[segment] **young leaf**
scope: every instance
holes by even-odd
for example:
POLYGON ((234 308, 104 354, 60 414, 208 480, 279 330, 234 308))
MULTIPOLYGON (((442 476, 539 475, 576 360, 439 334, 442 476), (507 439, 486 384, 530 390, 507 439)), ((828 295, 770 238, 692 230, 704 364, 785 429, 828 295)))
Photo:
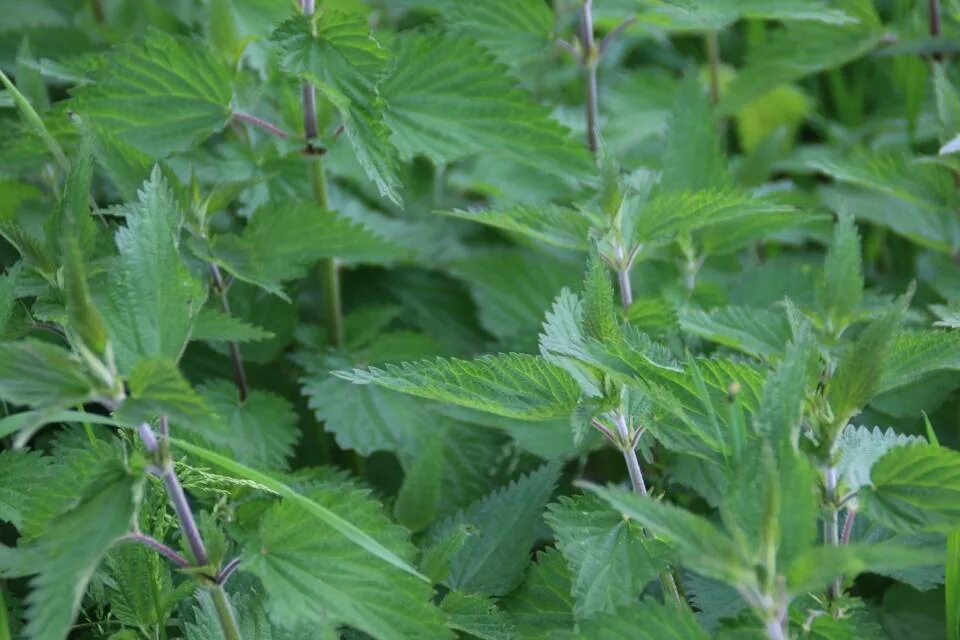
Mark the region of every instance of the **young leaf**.
POLYGON ((819 302, 829 317, 832 329, 838 331, 847 325, 856 312, 863 296, 863 287, 862 260, 859 237, 852 216, 843 214, 835 228, 834 235, 824 263, 824 285, 820 291, 819 302))
POLYGON ((107 324, 121 371, 127 373, 140 358, 165 358, 176 363, 188 342, 194 321, 206 298, 207 291, 184 263, 179 251, 179 235, 182 217, 173 195, 159 171, 155 169, 150 179, 142 188, 139 201, 126 218, 126 225, 117 232, 116 239, 119 255, 110 272, 105 290, 98 301, 107 324))
POLYGON ((811 329, 804 324, 795 335, 793 340, 787 345, 785 354, 774 370, 768 377, 764 387, 762 399, 755 419, 760 431, 774 435, 773 442, 783 442, 782 435, 789 434, 789 442, 797 443, 804 414, 804 410, 812 366, 811 357, 815 352, 815 343, 811 329))
POLYGON ((595 485, 585 485, 586 489, 594 493, 629 518, 635 520, 653 534, 664 539, 675 551, 680 563, 705 576, 717 579, 734 585, 746 583, 753 579, 750 569, 744 564, 736 545, 728 536, 707 520, 684 509, 620 489, 602 487, 595 485))
POLYGON ((638 605, 625 606, 615 611, 603 613, 580 623, 580 633, 577 640, 661 640, 668 638, 679 640, 707 640, 711 637, 698 623, 692 611, 688 608, 676 609, 647 598, 638 605))
POLYGON ((477 502, 440 525, 439 535, 448 530, 468 526, 477 533, 467 539, 451 560, 449 575, 446 582, 451 588, 491 595, 506 595, 520 582, 529 561, 530 550, 536 538, 536 528, 541 519, 544 508, 554 489, 559 473, 558 465, 547 465, 477 502))
MULTIPOLYGON (((379 561, 345 538, 330 525, 321 523, 301 505, 291 501, 283 501, 270 509, 260 520, 259 531, 244 547, 242 569, 258 576, 268 596, 267 605, 271 618, 288 627, 304 624, 347 624, 378 638, 399 640, 424 634, 437 638, 452 638, 439 611, 430 602, 432 590, 429 584, 379 561)), ((400 558, 410 561, 414 552, 404 529, 390 523, 377 503, 364 492, 347 486, 328 485, 311 491, 307 498, 357 527, 400 558)))
POLYGON ((391 139, 406 159, 418 154, 427 156, 437 164, 443 164, 483 151, 501 154, 514 161, 565 177, 582 178, 593 174, 593 166, 582 144, 572 139, 567 130, 549 117, 547 110, 534 103, 520 91, 514 88, 505 68, 493 61, 489 54, 469 40, 428 34, 403 33, 397 39, 397 69, 380 87, 389 107, 384 116, 392 135, 391 139))
POLYGON ((142 43, 126 45, 110 56, 105 66, 96 73, 95 82, 77 91, 71 107, 83 116, 153 158, 162 158, 195 145, 224 127, 231 116, 230 105, 232 97, 231 81, 227 68, 202 44, 152 29, 142 43))
POLYGON ((600 612, 612 613, 616 609, 630 605, 649 583, 666 565, 667 548, 656 541, 646 539, 640 526, 625 519, 594 496, 578 496, 573 498, 561 498, 560 502, 550 506, 547 520, 557 537, 557 545, 566 559, 573 575, 573 594, 577 601, 575 610, 579 618, 589 618, 600 612))
POLYGON ((524 354, 501 354, 492 356, 484 356, 472 361, 453 359, 425 360, 397 365, 387 364, 382 368, 358 369, 334 372, 339 377, 358 384, 373 384, 425 398, 447 402, 507 417, 531 420, 543 420, 571 416, 579 398, 579 388, 574 380, 563 370, 540 357, 524 354))
POLYGON ((160 416, 167 416, 179 426, 201 434, 205 432, 205 423, 210 419, 211 411, 206 403, 183 377, 175 365, 168 360, 160 359, 140 360, 132 369, 128 379, 130 394, 124 401, 117 412, 117 417, 130 425, 137 425, 142 422, 151 422, 160 416))
POLYGON ((960 503, 957 499, 960 494, 960 453, 934 445, 913 444, 892 448, 874 463, 871 470, 871 486, 862 486, 857 496, 870 518, 896 531, 939 531, 947 533, 960 527, 960 503))

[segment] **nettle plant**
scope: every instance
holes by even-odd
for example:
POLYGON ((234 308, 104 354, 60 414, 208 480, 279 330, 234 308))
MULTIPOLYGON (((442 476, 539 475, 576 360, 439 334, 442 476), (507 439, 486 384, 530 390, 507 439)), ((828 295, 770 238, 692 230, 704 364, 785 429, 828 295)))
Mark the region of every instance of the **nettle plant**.
POLYGON ((958 33, 955 3, 857 0, 542 0, 50 1, 0 6, 1 145, 0 150, 0 438, 0 638, 223 639, 365 638, 614 639, 960 637, 960 454, 955 451, 960 380, 959 94, 950 60, 958 33))

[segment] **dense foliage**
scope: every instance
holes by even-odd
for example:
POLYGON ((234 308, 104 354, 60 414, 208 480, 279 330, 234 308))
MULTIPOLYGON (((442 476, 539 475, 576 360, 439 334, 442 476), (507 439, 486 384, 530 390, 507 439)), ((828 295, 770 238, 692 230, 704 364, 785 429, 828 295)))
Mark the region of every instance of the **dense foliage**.
POLYGON ((960 4, 909 0, 0 0, 0 438, 0 640, 82 638, 219 640, 348 638, 611 639, 960 638, 960 79, 952 62, 960 35, 960 4))

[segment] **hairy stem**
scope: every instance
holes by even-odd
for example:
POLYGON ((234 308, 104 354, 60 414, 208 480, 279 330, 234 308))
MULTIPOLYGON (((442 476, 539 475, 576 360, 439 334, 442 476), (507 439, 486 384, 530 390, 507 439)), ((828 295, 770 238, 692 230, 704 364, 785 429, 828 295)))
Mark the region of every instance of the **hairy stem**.
MULTIPOLYGON (((647 497, 648 493, 639 462, 635 449, 626 444, 621 447, 628 470, 634 492, 647 497)), ((631 440, 631 435, 622 412, 618 411, 615 416, 615 420, 619 436, 622 443, 627 443, 631 440)))
MULTIPOLYGON (((306 140, 306 150, 310 167, 310 177, 314 199, 322 209, 329 209, 325 175, 321 155, 314 152, 312 141, 318 135, 315 95, 314 87, 306 81, 301 84, 301 94, 304 118, 304 129, 306 140)), ((321 262, 321 269, 324 292, 323 303, 323 313, 329 346, 342 347, 344 343, 342 300, 338 260, 331 258, 321 262)), ((301 0, 301 7, 305 16, 312 16, 315 9, 314 0, 301 0)))
POLYGON ((717 31, 709 31, 705 36, 708 64, 710 95, 711 101, 714 105, 719 101, 720 87, 720 81, 719 77, 720 63, 719 38, 717 31))
POLYGON ((190 567, 190 562, 180 554, 168 546, 153 537, 137 532, 133 532, 124 536, 121 540, 142 544, 156 551, 168 559, 181 569, 190 567))
POLYGON ((592 0, 585 0, 582 9, 581 25, 582 63, 585 71, 587 144, 590 151, 595 155, 599 146, 598 117, 597 68, 599 52, 595 42, 592 12, 592 0))
POLYGON ((216 585, 210 589, 213 601, 225 640, 241 640, 241 637, 235 615, 226 593, 222 585, 216 585))
POLYGON ((270 122, 254 115, 241 112, 233 112, 232 117, 234 120, 246 123, 261 129, 275 136, 282 138, 287 138, 287 133, 277 126, 270 122))
MULTIPOLYGON (((839 546, 838 508, 837 503, 837 491, 838 473, 835 466, 829 466, 825 472, 825 496, 827 508, 827 515, 824 522, 823 536, 825 545, 839 546)), ((830 586, 828 590, 828 597, 832 600, 838 598, 842 589, 842 578, 837 578, 830 586)))
POLYGON ((206 565, 208 561, 207 552, 181 483, 176 475, 171 460, 164 465, 162 477, 172 504, 179 520, 182 532, 194 557, 194 562, 198 565, 206 565))
MULTIPOLYGON (((244 402, 248 396, 249 388, 238 341, 230 341, 228 345, 231 361, 233 378, 237 389, 240 402, 244 402)), ((221 307, 225 314, 230 315, 230 307, 228 298, 227 287, 218 266, 214 263, 210 264, 215 286, 218 292, 221 307)))

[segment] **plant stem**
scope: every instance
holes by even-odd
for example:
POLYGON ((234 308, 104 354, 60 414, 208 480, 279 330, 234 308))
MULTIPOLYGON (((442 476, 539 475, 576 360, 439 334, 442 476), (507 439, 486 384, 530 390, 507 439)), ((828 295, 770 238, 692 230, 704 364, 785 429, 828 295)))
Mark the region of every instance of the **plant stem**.
POLYGON ((622 246, 618 246, 616 250, 617 258, 620 263, 617 268, 617 272, 620 295, 621 302, 623 309, 628 309, 631 305, 633 301, 632 290, 630 279, 630 268, 628 264, 624 264, 624 250, 622 246))
POLYGON ((124 536, 123 540, 142 544, 156 551, 167 558, 181 569, 187 568, 191 566, 188 560, 171 548, 153 537, 135 531, 124 536))
POLYGON ((266 120, 253 115, 241 112, 233 112, 232 119, 250 124, 280 138, 286 138, 287 134, 282 129, 266 120))
POLYGON ((627 444, 631 439, 631 435, 626 423, 625 417, 622 411, 617 411, 615 415, 615 421, 620 439, 622 443, 621 449, 626 463, 634 492, 647 497, 648 493, 639 462, 635 449, 627 444))
POLYGON ((854 522, 857 514, 857 510, 852 508, 847 510, 843 528, 841 536, 840 543, 844 545, 849 544, 854 522))
POLYGON ((222 585, 217 585, 210 589, 213 601, 225 640, 241 640, 241 637, 232 606, 222 585))
POLYGON ((163 469, 162 477, 172 504, 180 522, 182 532, 194 557, 195 564, 200 566, 208 564, 208 559, 205 546, 181 484, 174 471, 172 461, 167 461, 163 469))
POLYGON ((586 111, 587 145, 592 154, 596 155, 599 145, 598 114, 597 78, 598 50, 595 42, 592 12, 592 0, 584 0, 581 19, 581 42, 583 50, 581 62, 585 71, 586 93, 586 111))
POLYGON ((719 38, 717 31, 711 30, 705 36, 706 46, 708 61, 709 84, 710 88, 710 96, 712 104, 716 104, 719 100, 720 90, 720 81, 719 77, 720 63, 719 38))
POLYGON ((787 640, 788 636, 784 630, 782 622, 780 619, 774 618, 766 621, 765 627, 768 637, 772 640, 787 640))
MULTIPOLYGON (((939 38, 942 32, 941 21, 941 11, 940 0, 928 0, 928 8, 929 30, 931 37, 935 38, 939 38)), ((943 54, 937 52, 932 55, 933 60, 938 62, 943 60, 943 54)))
MULTIPOLYGON (((301 96, 303 109, 307 156, 310 163, 310 176, 314 199, 323 210, 329 210, 325 175, 321 157, 313 148, 312 140, 318 136, 315 94, 314 87, 308 82, 304 81, 301 86, 301 96)), ((342 300, 339 269, 339 263, 334 257, 321 262, 322 281, 324 286, 323 311, 329 346, 341 347, 344 343, 342 300)), ((314 0, 301 0, 301 8, 305 16, 312 16, 315 9, 314 0)))
MULTIPOLYGON (((827 516, 824 523, 824 544, 834 546, 839 546, 838 508, 836 503, 838 474, 836 467, 831 465, 825 470, 825 487, 827 510, 827 516)), ((839 597, 842 587, 842 578, 837 578, 830 586, 828 590, 828 596, 831 600, 839 597)))
MULTIPOLYGON (((248 395, 249 389, 245 370, 240 351, 239 343, 231 340, 228 344, 232 367, 232 372, 235 384, 237 388, 240 402, 244 402, 248 395)), ((230 315, 230 307, 228 298, 227 287, 218 266, 214 263, 210 264, 215 286, 218 292, 221 306, 225 314, 230 315)))

